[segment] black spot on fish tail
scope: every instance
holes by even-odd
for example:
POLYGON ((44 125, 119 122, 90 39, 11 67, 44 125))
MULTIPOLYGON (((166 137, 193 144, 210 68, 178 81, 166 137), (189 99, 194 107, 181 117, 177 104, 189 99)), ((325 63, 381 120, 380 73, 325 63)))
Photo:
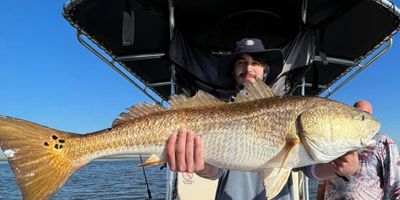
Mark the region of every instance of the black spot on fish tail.
POLYGON ((59 145, 59 149, 62 149, 63 147, 63 145, 59 145))
POLYGON ((58 149, 59 149, 59 144, 55 144, 55 148, 58 149))
POLYGON ((55 140, 59 139, 58 138, 58 136, 54 135, 52 135, 52 139, 55 140))
POLYGON ((65 143, 65 140, 60 139, 59 142, 61 143, 65 143))
POLYGON ((48 142, 44 142, 45 147, 46 146, 49 146, 49 143, 48 142))

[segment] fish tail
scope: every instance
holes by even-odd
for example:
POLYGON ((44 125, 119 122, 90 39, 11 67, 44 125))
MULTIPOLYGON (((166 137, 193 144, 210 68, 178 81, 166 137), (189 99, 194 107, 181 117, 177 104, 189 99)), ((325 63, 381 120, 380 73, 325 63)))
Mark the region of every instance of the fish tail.
POLYGON ((68 148, 67 140, 79 136, 78 134, 68 133, 52 129, 30 122, 13 118, 0 116, 0 146, 3 151, 16 178, 17 183, 22 193, 23 199, 29 200, 48 199, 56 192, 57 192, 72 174, 87 163, 82 163, 74 162, 70 152, 65 150, 68 148))

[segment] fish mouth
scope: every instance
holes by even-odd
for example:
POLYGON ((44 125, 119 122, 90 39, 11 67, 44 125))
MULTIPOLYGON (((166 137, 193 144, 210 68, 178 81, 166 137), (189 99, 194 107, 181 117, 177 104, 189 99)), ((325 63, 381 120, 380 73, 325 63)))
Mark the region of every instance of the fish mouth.
POLYGON ((376 122, 378 123, 378 127, 374 130, 372 132, 369 137, 365 139, 361 139, 361 141, 360 142, 363 147, 367 147, 375 145, 376 141, 373 139, 372 138, 377 134, 380 129, 380 125, 381 126, 379 122, 377 120, 376 122))
POLYGON ((361 145, 364 147, 368 147, 372 146, 376 144, 376 141, 372 139, 368 140, 361 140, 361 145))

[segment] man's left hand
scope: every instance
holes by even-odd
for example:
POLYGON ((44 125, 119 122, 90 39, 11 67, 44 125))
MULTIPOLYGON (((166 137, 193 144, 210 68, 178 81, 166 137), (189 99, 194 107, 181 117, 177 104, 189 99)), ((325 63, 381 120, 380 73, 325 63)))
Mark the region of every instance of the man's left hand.
POLYGON ((336 159, 330 163, 333 168, 335 171, 335 173, 341 176, 351 176, 355 174, 358 171, 359 167, 359 160, 357 151, 351 151, 349 152, 348 152, 344 155, 336 159))

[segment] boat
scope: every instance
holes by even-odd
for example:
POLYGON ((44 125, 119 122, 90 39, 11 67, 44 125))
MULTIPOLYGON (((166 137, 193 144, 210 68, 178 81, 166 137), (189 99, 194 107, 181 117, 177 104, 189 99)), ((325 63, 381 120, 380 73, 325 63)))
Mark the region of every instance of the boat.
MULTIPOLYGON (((235 0, 121 0, 114 1, 104 0, 70 0, 64 4, 63 16, 77 31, 77 37, 80 43, 156 103, 166 106, 169 96, 176 94, 192 95, 198 90, 203 90, 216 95, 224 95, 232 93, 234 89, 232 82, 228 77, 222 76, 227 71, 218 65, 218 58, 229 54, 235 41, 244 37, 256 37, 268 42, 268 48, 280 48, 284 51, 285 63, 276 80, 268 83, 278 95, 330 96, 388 51, 393 44, 391 37, 400 30, 400 11, 392 2, 385 0, 328 0, 324 1, 314 0, 290 0, 272 1, 250 0, 245 1, 235 0)), ((194 199, 200 187, 193 183, 199 180, 190 174, 173 174, 167 169, 167 199, 175 198, 175 183, 178 183, 178 198, 183 199, 194 199), (179 183, 184 189, 179 189, 179 183)), ((300 190, 297 198, 308 199, 307 179, 300 174, 296 183, 300 190)), ((212 191, 216 182, 206 182, 204 191, 212 191)))

